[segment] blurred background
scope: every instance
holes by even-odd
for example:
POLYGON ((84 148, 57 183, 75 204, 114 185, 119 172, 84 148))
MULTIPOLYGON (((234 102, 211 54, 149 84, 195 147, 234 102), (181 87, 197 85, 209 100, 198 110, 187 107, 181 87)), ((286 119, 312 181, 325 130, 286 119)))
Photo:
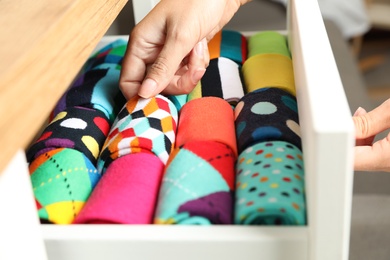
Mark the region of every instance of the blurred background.
MULTIPOLYGON (((319 5, 340 75, 352 114, 360 106, 369 111, 390 97, 390 0, 317 0, 319 5)), ((350 247, 350 260, 365 260, 369 259, 384 260, 390 260, 390 173, 380 172, 355 172, 350 247)), ((240 31, 286 30, 286 0, 254 0, 241 8, 225 28, 240 31)), ((132 3, 130 0, 108 31, 106 35, 125 35, 129 34, 134 25, 132 3)), ((383 138, 387 135, 387 132, 377 136, 376 140, 383 138)))

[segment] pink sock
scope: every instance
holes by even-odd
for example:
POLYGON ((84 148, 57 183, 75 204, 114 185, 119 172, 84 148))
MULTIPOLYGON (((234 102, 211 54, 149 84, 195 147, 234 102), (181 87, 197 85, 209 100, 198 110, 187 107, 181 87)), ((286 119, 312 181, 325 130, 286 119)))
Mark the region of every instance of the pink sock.
POLYGON ((77 224, 151 224, 153 217, 160 184, 164 168, 162 161, 155 154, 141 153, 133 153, 118 158, 112 162, 93 191, 90 197, 73 223, 77 224))

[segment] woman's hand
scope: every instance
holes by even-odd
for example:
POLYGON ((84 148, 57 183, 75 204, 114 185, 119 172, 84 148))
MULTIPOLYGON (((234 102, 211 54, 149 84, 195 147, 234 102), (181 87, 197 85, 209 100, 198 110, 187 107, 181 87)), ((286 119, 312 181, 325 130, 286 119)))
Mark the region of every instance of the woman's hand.
POLYGON ((356 133, 355 160, 354 166, 355 170, 366 171, 385 171, 390 172, 390 132, 384 139, 373 142, 376 135, 390 128, 390 99, 389 99, 373 110, 367 113, 363 108, 359 108, 354 114, 353 119, 355 125, 356 133))
POLYGON ((184 94, 188 93, 193 89, 204 74, 209 62, 207 43, 233 16, 241 5, 250 0, 161 0, 141 22, 135 26, 130 36, 128 47, 124 58, 120 80, 120 87, 127 100, 137 94, 146 98, 153 96, 161 92, 170 95, 184 94))

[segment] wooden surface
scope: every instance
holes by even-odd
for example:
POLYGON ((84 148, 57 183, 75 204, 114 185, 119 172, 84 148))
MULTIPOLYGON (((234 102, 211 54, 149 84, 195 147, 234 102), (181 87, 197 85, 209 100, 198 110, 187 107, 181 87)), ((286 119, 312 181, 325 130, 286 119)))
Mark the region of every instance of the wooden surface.
POLYGON ((98 42, 128 0, 0 0, 0 142, 1 146, 0 161, 0 174, 16 151, 20 148, 25 148, 32 140, 47 118, 50 111, 69 85, 98 42))

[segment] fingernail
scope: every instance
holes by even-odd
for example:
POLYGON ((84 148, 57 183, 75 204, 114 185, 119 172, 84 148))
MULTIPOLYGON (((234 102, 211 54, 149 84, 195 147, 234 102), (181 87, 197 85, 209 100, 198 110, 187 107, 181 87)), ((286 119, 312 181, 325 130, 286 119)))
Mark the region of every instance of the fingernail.
POLYGON ((138 93, 138 95, 144 98, 150 98, 154 93, 157 87, 157 83, 155 80, 148 78, 142 83, 142 84, 140 89, 138 93))
POLYGON ((204 48, 202 40, 201 42, 198 42, 195 47, 195 51, 198 56, 203 58, 204 54, 204 48))
POLYGON ((196 84, 200 81, 204 74, 206 70, 207 69, 201 68, 199 70, 198 68, 192 76, 192 81, 195 85, 196 84))
POLYGON ((365 109, 361 107, 358 107, 353 116, 356 116, 361 115, 367 113, 365 109))

